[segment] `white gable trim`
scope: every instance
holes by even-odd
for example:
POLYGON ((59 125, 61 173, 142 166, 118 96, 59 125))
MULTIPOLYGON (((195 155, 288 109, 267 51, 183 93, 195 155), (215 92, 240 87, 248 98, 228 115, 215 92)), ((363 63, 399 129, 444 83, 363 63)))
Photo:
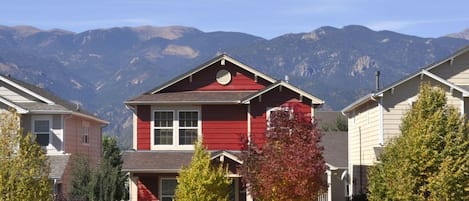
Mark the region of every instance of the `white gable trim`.
POLYGON ((39 100, 43 101, 48 104, 51 105, 55 104, 54 102, 26 88, 8 79, 3 76, 0 76, 0 81, 2 81, 24 92, 34 97, 39 99, 39 100))
POLYGON ((469 97, 469 91, 466 90, 430 72, 424 69, 410 76, 376 93, 369 94, 366 96, 359 99, 343 109, 342 112, 344 114, 349 112, 366 102, 370 100, 372 100, 376 101, 376 99, 383 96, 386 91, 390 90, 394 90, 397 86, 402 84, 418 76, 426 76, 447 86, 452 90, 454 89, 460 92, 461 92, 463 97, 469 97))
POLYGON ((390 86, 376 94, 374 95, 376 96, 383 95, 383 93, 414 78, 418 76, 422 76, 424 75, 429 77, 453 89, 455 89, 459 91, 463 94, 463 97, 469 97, 469 91, 466 90, 442 78, 424 69, 419 72, 395 84, 390 86))
POLYGON ((20 107, 21 106, 16 105, 13 103, 1 97, 0 98, 0 102, 12 108, 14 108, 17 112, 17 113, 21 114, 25 114, 29 112, 29 111, 25 109, 20 107))
POLYGON ((459 56, 469 51, 469 45, 459 49, 459 50, 448 57, 444 59, 429 65, 429 66, 426 67, 425 70, 429 71, 447 62, 449 62, 451 67, 454 62, 454 59, 459 56))
POLYGON ((275 88, 279 86, 281 87, 285 87, 299 94, 298 100, 299 99, 300 101, 302 97, 305 97, 311 100, 312 102, 312 104, 324 104, 324 101, 300 89, 290 84, 283 81, 279 81, 275 83, 256 93, 242 100, 242 103, 247 104, 249 104, 252 99, 266 93, 275 88))
POLYGON ((224 151, 222 151, 222 152, 211 157, 210 160, 212 160, 216 158, 220 158, 221 161, 223 161, 222 158, 225 157, 226 157, 238 163, 239 164, 243 164, 243 161, 241 160, 236 156, 228 152, 224 151))
POLYGON ((220 62, 223 66, 226 61, 228 61, 245 70, 254 74, 255 78, 260 77, 272 83, 274 83, 276 80, 256 70, 251 67, 240 62, 225 54, 223 54, 211 60, 186 73, 172 80, 167 82, 159 87, 155 88, 148 93, 152 94, 156 93, 188 77, 190 77, 200 71, 210 66, 215 63, 220 62))

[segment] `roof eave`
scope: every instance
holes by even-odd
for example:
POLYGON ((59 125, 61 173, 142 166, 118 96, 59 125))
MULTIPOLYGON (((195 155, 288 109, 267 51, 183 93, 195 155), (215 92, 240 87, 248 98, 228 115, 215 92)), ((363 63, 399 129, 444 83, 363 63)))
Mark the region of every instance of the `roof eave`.
POLYGON ((178 169, 147 169, 129 168, 123 168, 122 171, 124 172, 141 173, 178 173, 182 170, 178 169))
POLYGON ((34 97, 39 99, 39 100, 43 101, 48 104, 54 104, 54 102, 53 101, 46 98, 38 94, 23 86, 3 76, 0 76, 0 80, 16 88, 21 90, 26 93, 34 97))
POLYGON ((350 112, 364 103, 369 101, 371 100, 375 100, 375 94, 369 94, 357 100, 343 109, 341 110, 342 114, 345 114, 350 112))
POLYGON ((30 110, 30 113, 33 114, 71 114, 72 112, 68 110, 30 110))
POLYGON ((162 104, 170 104, 174 105, 175 104, 189 105, 193 104, 191 105, 197 104, 195 105, 208 104, 245 104, 239 100, 236 101, 128 101, 124 102, 125 104, 129 106, 142 105, 162 104))
POLYGON ((1 97, 0 98, 0 102, 8 106, 9 107, 14 108, 17 112, 17 113, 21 114, 25 114, 29 112, 28 110, 24 108, 19 106, 8 100, 1 97))
POLYGON ((103 120, 94 116, 85 114, 78 112, 71 112, 72 115, 74 115, 78 116, 92 120, 93 120, 100 123, 104 125, 108 125, 110 122, 103 120))

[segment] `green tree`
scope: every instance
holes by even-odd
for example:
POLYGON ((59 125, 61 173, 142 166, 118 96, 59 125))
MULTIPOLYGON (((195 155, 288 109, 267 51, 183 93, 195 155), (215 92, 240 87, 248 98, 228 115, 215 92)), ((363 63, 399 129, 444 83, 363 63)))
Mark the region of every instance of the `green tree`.
POLYGON ((91 200, 92 194, 92 189, 91 182, 93 175, 93 173, 88 161, 83 155, 73 155, 73 164, 71 172, 72 176, 71 184, 70 199, 78 201, 87 200, 91 200))
POLYGON ((447 104, 444 89, 432 87, 428 84, 423 84, 420 88, 418 99, 410 110, 405 116, 401 125, 401 136, 396 138, 385 147, 381 157, 381 162, 369 170, 369 200, 401 200, 406 201, 431 200, 469 200, 469 128, 464 117, 454 108, 447 104))
POLYGON ((121 171, 123 162, 122 157, 121 151, 118 147, 116 139, 105 135, 102 142, 103 146, 103 159, 101 162, 99 170, 95 172, 94 180, 90 183, 93 185, 92 189, 94 189, 94 200, 119 200, 126 199, 127 195, 128 195, 126 186, 125 185, 127 178, 126 174, 121 171))
POLYGON ((47 157, 41 146, 34 141, 29 133, 25 135, 20 127, 20 116, 14 111, 8 112, 0 112, 0 191, 1 200, 10 201, 19 200, 52 200, 52 186, 51 182, 48 178, 49 170, 49 165, 47 161, 47 157))
POLYGON ((213 167, 210 162, 210 153, 208 153, 200 142, 195 143, 195 152, 191 162, 188 167, 183 167, 177 179, 178 183, 175 195, 175 199, 179 201, 224 201, 228 200, 230 190, 231 180, 226 177, 227 171, 221 164, 217 167, 213 167))
POLYGON ((96 201, 119 200, 126 199, 128 196, 127 189, 125 185, 127 177, 121 170, 123 161, 122 160, 121 152, 117 145, 117 143, 115 139, 106 135, 102 140, 103 148, 103 157, 100 164, 97 168, 91 168, 85 157, 81 156, 76 157, 74 168, 72 172, 73 177, 72 184, 72 192, 71 190, 72 199, 77 200, 91 200, 96 201))
POLYGON ((311 118, 306 118, 300 113, 292 113, 288 111, 279 111, 271 113, 269 121, 271 126, 266 133, 266 142, 261 149, 254 145, 248 145, 247 150, 242 157, 244 162, 241 168, 243 178, 248 185, 248 189, 253 196, 259 200, 274 201, 303 201, 316 200, 321 193, 325 191, 326 186, 324 177, 326 169, 325 163, 322 153, 323 148, 319 145, 321 134, 315 123, 311 123, 311 118))

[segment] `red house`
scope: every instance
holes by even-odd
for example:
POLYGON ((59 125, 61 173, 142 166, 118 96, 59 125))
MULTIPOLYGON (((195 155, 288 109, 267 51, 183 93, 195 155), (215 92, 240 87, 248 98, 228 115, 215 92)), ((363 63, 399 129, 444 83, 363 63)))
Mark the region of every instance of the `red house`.
POLYGON ((267 117, 271 111, 284 107, 291 107, 312 119, 315 109, 322 105, 323 101, 284 81, 274 79, 228 56, 223 54, 176 78, 139 96, 124 102, 133 111, 133 147, 135 151, 125 152, 123 170, 130 173, 130 190, 131 200, 158 200, 163 201, 172 200, 177 183, 176 178, 181 167, 189 165, 194 149, 193 142, 200 139, 212 154, 212 161, 227 163, 231 172, 229 176, 233 178, 233 188, 231 200, 236 201, 251 200, 243 188, 236 167, 243 162, 239 158, 243 137, 261 146, 265 141, 265 133, 267 126, 267 117))

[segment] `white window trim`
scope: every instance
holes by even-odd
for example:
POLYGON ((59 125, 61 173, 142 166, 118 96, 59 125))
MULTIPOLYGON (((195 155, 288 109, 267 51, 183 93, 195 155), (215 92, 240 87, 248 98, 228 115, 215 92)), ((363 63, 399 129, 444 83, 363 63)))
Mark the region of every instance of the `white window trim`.
POLYGON ((52 132, 52 128, 53 120, 51 115, 39 115, 35 116, 32 116, 31 121, 31 132, 34 136, 36 139, 35 126, 35 121, 38 121, 45 120, 49 121, 49 142, 47 146, 41 146, 43 147, 47 149, 47 150, 51 149, 55 149, 52 145, 52 135, 51 137, 52 132))
POLYGON ((265 130, 270 130, 273 128, 270 125, 270 115, 273 111, 277 111, 281 110, 290 112, 290 119, 293 118, 293 112, 294 114, 293 108, 280 106, 278 107, 268 107, 266 111, 266 123, 267 129, 265 130))
POLYGON ((159 192, 158 194, 159 200, 162 200, 163 196, 162 198, 162 186, 163 180, 176 180, 177 183, 177 178, 175 177, 160 177, 159 180, 159 192))
POLYGON ((201 106, 157 106, 159 107, 153 106, 151 112, 150 140, 151 150, 194 150, 194 145, 179 145, 179 112, 198 112, 198 124, 197 131, 198 135, 197 137, 200 142, 202 134, 202 121, 201 106), (155 128, 154 121, 155 117, 154 116, 155 112, 160 111, 169 111, 173 112, 173 145, 155 145, 154 142, 155 138, 154 133, 155 128))
POLYGON ((90 144, 89 140, 90 142, 90 122, 86 121, 82 121, 82 130, 81 137, 82 135, 81 142, 84 145, 88 145, 90 144), (85 143, 85 139, 86 137, 86 141, 85 143))

